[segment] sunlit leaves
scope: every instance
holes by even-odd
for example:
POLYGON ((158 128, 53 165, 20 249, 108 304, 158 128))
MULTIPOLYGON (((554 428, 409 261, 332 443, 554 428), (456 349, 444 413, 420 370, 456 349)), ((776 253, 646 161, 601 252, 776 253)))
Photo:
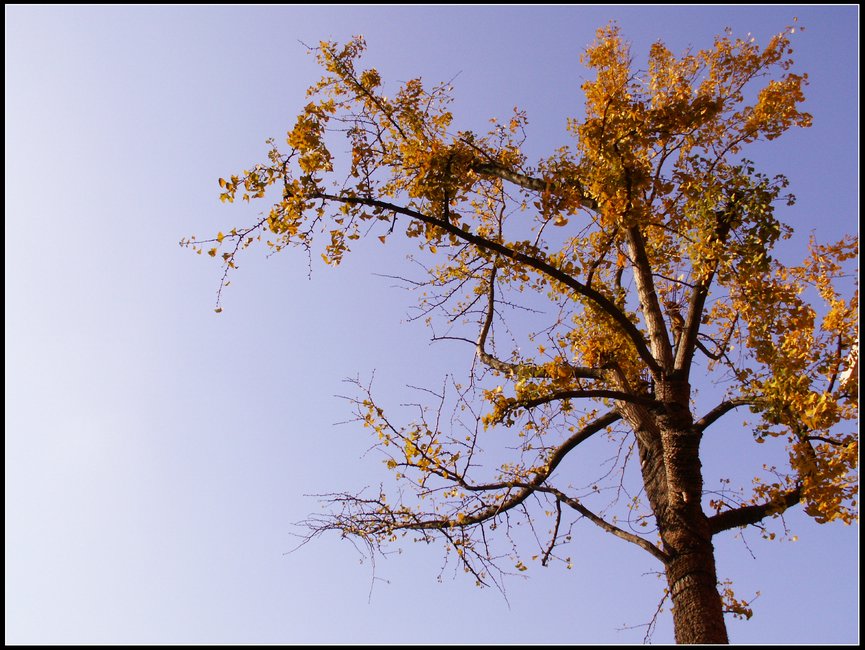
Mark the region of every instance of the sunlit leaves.
POLYGON ((719 583, 721 596, 724 604, 725 612, 731 614, 736 618, 748 620, 753 616, 753 609, 750 604, 760 595, 759 590, 751 601, 745 601, 737 598, 733 590, 731 580, 724 580, 719 583))

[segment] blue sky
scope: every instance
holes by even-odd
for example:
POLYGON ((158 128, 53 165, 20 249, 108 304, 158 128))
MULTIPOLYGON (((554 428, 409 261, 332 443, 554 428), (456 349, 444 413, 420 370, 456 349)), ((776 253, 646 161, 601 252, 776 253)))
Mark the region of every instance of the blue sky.
MULTIPOLYGON (((507 583, 509 599, 447 572, 440 582, 441 549, 410 544, 371 571, 348 542, 324 536, 291 555, 293 524, 318 508, 310 494, 377 484, 387 473, 361 428, 334 424, 349 418, 343 377, 376 375, 377 393, 396 404, 406 399, 406 385, 436 385, 447 372, 466 373, 471 360, 463 349, 430 345, 422 324, 405 322, 413 297, 377 275, 404 269, 405 246, 361 246, 336 270, 313 261, 311 280, 303 254, 246 254, 224 297, 224 313, 213 313, 220 268, 176 244, 185 235, 205 236, 250 221, 262 207, 220 205, 216 180, 264 157, 266 137, 281 137, 305 102, 304 90, 319 74, 302 44, 363 34, 369 45, 366 61, 393 84, 418 76, 432 82, 455 78, 458 125, 483 131, 490 116, 507 116, 515 105, 528 111, 530 155, 540 156, 563 144, 565 117, 581 112, 579 55, 598 27, 615 18, 639 60, 657 38, 676 50, 707 45, 726 26, 764 41, 797 18, 806 31, 795 39, 797 70, 809 72, 808 103, 815 125, 748 153, 768 173, 786 173, 800 202, 781 214, 798 232, 783 252, 799 256, 811 231, 824 242, 858 229, 858 7, 733 7, 49 7, 7 6, 5 11, 6 643, 337 642, 629 643, 642 641, 643 629, 622 630, 650 620, 663 586, 648 555, 583 524, 572 570, 532 568, 507 583)), ((742 598, 760 590, 751 622, 729 621, 731 640, 741 643, 850 643, 858 641, 858 526, 817 526, 796 512, 786 519, 800 541, 768 544, 752 533, 717 541, 719 573, 733 580, 742 598)), ((659 622, 655 642, 673 640, 668 612, 659 622)))

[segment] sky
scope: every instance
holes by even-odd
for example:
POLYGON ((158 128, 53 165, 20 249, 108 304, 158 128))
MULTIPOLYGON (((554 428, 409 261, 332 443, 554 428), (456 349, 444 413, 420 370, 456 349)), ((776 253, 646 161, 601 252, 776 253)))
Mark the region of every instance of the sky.
MULTIPOLYGON (((459 348, 432 346, 423 324, 407 320, 413 297, 380 276, 404 269, 406 248, 362 246, 334 270, 293 250, 271 258, 250 250, 223 297, 223 314, 214 314, 219 265, 177 245, 192 233, 202 238, 252 220, 262 206, 221 205, 217 180, 265 157, 267 137, 281 138, 305 102, 305 89, 320 76, 303 44, 364 34, 369 46, 365 61, 393 85, 419 75, 431 82, 455 79, 454 113, 460 126, 484 132, 491 116, 506 117, 516 105, 529 113, 529 154, 540 157, 564 143, 566 118, 581 112, 579 54, 609 20, 617 20, 637 59, 659 38, 675 52, 708 45, 726 26, 764 41, 799 17, 795 69, 809 73, 806 107, 815 124, 748 153, 768 174, 785 173, 800 202, 780 215, 798 230, 783 252, 800 256, 809 233, 826 242, 858 229, 858 7, 380 6, 5 7, 5 13, 5 638, 7 643, 640 643, 664 586, 649 555, 584 524, 572 550, 574 569, 537 567, 507 581, 507 598, 442 568, 441 548, 410 544, 374 567, 338 536, 324 536, 294 552, 296 523, 320 507, 312 494, 376 485, 388 475, 361 427, 350 425, 344 378, 374 376, 377 393, 395 404, 406 399, 408 385, 437 385, 447 373, 466 373, 472 360, 459 348)), ((859 636, 859 525, 817 525, 796 511, 785 517, 799 542, 765 542, 753 531, 716 539, 719 575, 732 579, 740 598, 759 592, 751 621, 727 620, 733 643, 857 643, 859 636)), ((673 641, 669 611, 660 617, 654 643, 673 641)), ((707 454, 726 444, 709 440, 707 454)))

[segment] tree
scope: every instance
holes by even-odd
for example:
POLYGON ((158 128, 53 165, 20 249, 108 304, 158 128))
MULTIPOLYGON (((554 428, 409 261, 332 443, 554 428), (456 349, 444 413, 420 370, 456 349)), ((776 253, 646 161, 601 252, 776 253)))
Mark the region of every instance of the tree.
POLYGON ((476 361, 466 383, 451 381, 414 423, 397 424, 362 383, 353 402, 358 420, 371 429, 399 488, 395 497, 381 491, 329 494, 330 514, 309 519, 310 537, 332 530, 359 539, 374 552, 406 535, 427 541, 438 539, 479 584, 499 583, 507 561, 526 568, 517 555, 497 551, 496 543, 520 519, 546 538, 541 563, 557 559, 556 549, 570 540, 574 520, 585 519, 654 556, 665 574, 678 642, 727 642, 724 613, 752 614, 717 577, 712 537, 747 525, 761 525, 799 504, 816 522, 853 521, 856 515, 858 435, 844 424, 858 417, 858 374, 850 371, 857 343, 858 292, 846 278, 859 241, 851 235, 833 244, 810 243, 808 259, 791 267, 772 257, 775 244, 793 233, 776 215, 776 204, 794 202, 783 176, 768 177, 740 155, 750 143, 773 140, 792 127, 809 127, 812 117, 799 109, 808 76, 792 73, 791 27, 764 46, 724 34, 709 48, 675 57, 660 41, 650 48, 647 70, 633 69, 628 47, 615 26, 607 26, 587 50, 582 62, 596 75, 584 84, 585 115, 567 124, 574 143, 531 165, 523 151, 527 116, 519 110, 485 134, 452 129, 451 85, 409 80, 388 98, 378 71, 357 67, 366 44, 359 36, 343 46, 325 41, 313 50, 325 72, 281 148, 271 139, 267 161, 220 181, 223 201, 262 199, 272 186, 280 195, 261 220, 210 239, 181 242, 224 262, 221 292, 240 252, 260 240, 274 252, 296 245, 311 253, 324 236, 321 256, 337 266, 355 241, 372 237, 384 243, 401 233, 418 243, 424 276, 411 282, 430 327, 447 326, 436 338, 469 343, 476 361), (785 467, 771 466, 750 485, 710 493, 704 486, 699 442, 708 429, 736 409, 747 409, 755 441, 784 447, 785 467), (611 483, 574 487, 564 471, 590 440, 604 434, 617 452, 620 471, 604 470, 611 483), (696 373, 713 378, 719 397, 715 408, 695 413, 696 373), (620 488, 631 469, 642 487, 629 499, 620 488), (350 144, 351 161, 333 156, 333 141, 350 144), (479 437, 496 430, 495 449, 482 452, 479 437))

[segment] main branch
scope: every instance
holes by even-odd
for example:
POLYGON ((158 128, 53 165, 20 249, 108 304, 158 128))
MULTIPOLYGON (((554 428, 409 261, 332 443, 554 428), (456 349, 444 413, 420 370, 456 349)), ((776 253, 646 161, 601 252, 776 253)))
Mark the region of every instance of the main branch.
POLYGON ((654 374, 661 374, 662 369, 648 348, 642 334, 634 323, 618 308, 614 302, 599 292, 585 285, 566 273, 537 258, 512 249, 502 244, 465 230, 453 224, 406 207, 371 198, 333 195, 322 192, 318 192, 308 197, 312 199, 320 199, 353 205, 363 205, 384 210, 403 215, 434 226, 482 250, 492 252, 525 265, 568 287, 578 294, 590 299, 611 317, 628 336, 640 357, 654 374))

